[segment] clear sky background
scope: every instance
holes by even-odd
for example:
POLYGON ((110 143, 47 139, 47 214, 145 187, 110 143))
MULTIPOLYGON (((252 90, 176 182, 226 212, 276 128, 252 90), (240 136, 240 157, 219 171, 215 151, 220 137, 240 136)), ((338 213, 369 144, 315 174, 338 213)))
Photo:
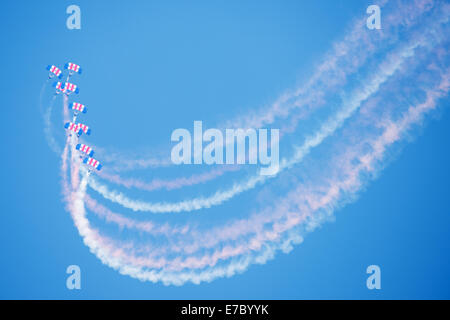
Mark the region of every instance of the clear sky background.
MULTIPOLYGON (((308 77, 313 63, 329 49, 332 42, 344 33, 348 24, 355 16, 364 15, 370 1, 137 1, 130 3, 119 1, 10 1, 3 3, 0 16, 3 124, 0 128, 2 142, 0 239, 1 243, 0 298, 49 299, 271 299, 337 299, 450 298, 450 198, 448 194, 450 179, 448 141, 450 133, 449 99, 440 102, 441 110, 434 115, 425 128, 360 196, 358 200, 335 212, 336 220, 311 233, 289 254, 280 254, 264 265, 254 265, 242 274, 199 285, 188 284, 178 287, 139 281, 122 275, 102 264, 83 243, 62 200, 59 171, 60 159, 47 147, 39 105, 39 94, 47 76, 45 68, 49 63, 62 67, 67 60, 79 63, 85 71, 73 81, 80 87, 80 99, 90 107, 87 119, 93 130, 92 143, 117 150, 154 150, 170 146, 170 135, 173 129, 181 127, 191 128, 193 120, 203 120, 212 126, 245 110, 257 107, 272 101, 285 89, 308 77), (82 15, 82 30, 67 30, 65 9, 71 4, 80 5, 82 15), (72 264, 80 265, 82 272, 82 290, 66 289, 66 267, 72 264), (382 273, 382 290, 366 289, 366 267, 372 264, 380 265, 382 273)), ((227 208, 239 208, 239 199, 227 208)), ((44 101, 48 102, 52 92, 47 90, 44 101)))

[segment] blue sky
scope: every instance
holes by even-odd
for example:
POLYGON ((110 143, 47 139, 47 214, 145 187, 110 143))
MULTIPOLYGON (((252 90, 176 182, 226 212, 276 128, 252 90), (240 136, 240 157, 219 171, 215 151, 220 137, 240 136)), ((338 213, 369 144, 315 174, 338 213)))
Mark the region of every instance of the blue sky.
MULTIPOLYGON (((77 1, 82 13, 82 30, 67 30, 65 8, 73 2, 61 1, 44 1, 40 2, 8 1, 1 12, 3 119, 1 139, 6 148, 2 158, 1 232, 2 254, 0 278, 0 298, 47 299, 358 299, 449 299, 450 200, 447 195, 449 178, 447 141, 450 136, 448 106, 448 98, 440 99, 438 110, 428 117, 424 127, 416 128, 410 139, 396 149, 388 166, 358 194, 358 199, 334 211, 335 220, 306 235, 305 240, 288 254, 278 252, 274 259, 262 265, 251 265, 244 273, 198 285, 166 286, 161 283, 143 282, 121 274, 105 265, 85 246, 63 202, 60 177, 60 158, 49 149, 44 133, 38 96, 47 76, 45 66, 52 63, 61 67, 69 60, 82 65, 83 74, 72 79, 80 88, 79 101, 89 106, 88 114, 83 118, 94 130, 88 142, 129 156, 137 154, 152 155, 170 151, 170 133, 177 128, 192 128, 193 120, 202 120, 210 127, 270 103, 286 90, 306 81, 331 45, 346 33, 352 20, 364 14, 371 1, 219 1, 172 2, 138 1, 129 5, 119 1, 77 1), (82 290, 66 289, 66 267, 72 264, 80 265, 82 273, 82 290), (382 290, 366 289, 366 267, 372 264, 380 265, 382 274, 382 290)), ((260 188, 210 211, 203 209, 193 218, 197 224, 222 223, 227 212, 251 212, 260 188)), ((210 183, 172 192, 160 190, 153 193, 131 190, 130 197, 152 200, 176 201, 211 191, 210 183)), ((143 178, 170 178, 209 169, 183 167, 150 169, 123 174, 143 178)), ((58 96, 52 118, 56 139, 62 148, 64 142, 61 115, 62 102, 58 96)), ((157 222, 183 223, 192 218, 189 213, 176 216, 155 216, 157 222)), ((369 62, 361 74, 356 75, 342 94, 348 94, 361 78, 377 68, 369 62)), ((48 105, 53 92, 46 86, 43 98, 44 106, 48 105)), ((314 128, 314 122, 303 124, 301 131, 314 128)), ((335 110, 335 96, 328 106, 327 112, 335 110)), ((101 227, 103 223, 92 215, 87 215, 101 227)), ((121 212, 118 204, 110 204, 113 211, 121 212)), ((113 226, 105 225, 107 232, 114 232, 113 226)), ((128 233, 117 232, 118 236, 128 238, 128 233)), ((408 32, 401 34, 403 41, 409 37, 408 32)), ((130 210, 127 217, 138 217, 130 210)), ((323 119, 319 113, 314 121, 323 119)), ((269 197, 265 201, 277 201, 269 197)))

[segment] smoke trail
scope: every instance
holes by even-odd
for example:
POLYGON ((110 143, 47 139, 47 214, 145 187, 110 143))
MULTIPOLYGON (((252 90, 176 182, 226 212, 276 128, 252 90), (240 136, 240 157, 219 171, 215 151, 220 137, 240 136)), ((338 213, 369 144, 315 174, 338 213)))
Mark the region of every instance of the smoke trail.
MULTIPOLYGON (((325 55, 322 63, 318 66, 308 82, 301 86, 283 94, 270 106, 226 122, 218 128, 257 128, 272 124, 277 118, 286 119, 292 110, 297 110, 302 107, 308 107, 313 110, 324 105, 323 98, 327 92, 340 88, 345 84, 348 77, 353 74, 374 54, 382 49, 384 45, 394 42, 399 31, 399 27, 412 28, 418 23, 420 17, 434 8, 434 0, 417 0, 406 2, 395 2, 393 11, 387 13, 383 19, 383 31, 375 36, 367 31, 365 26, 366 20, 365 16, 356 19, 349 33, 340 41, 334 43, 333 50, 325 55), (388 42, 383 44, 383 39, 388 42)), ((155 158, 141 159, 129 159, 126 154, 104 151, 101 157, 109 162, 113 162, 117 164, 114 169, 118 171, 140 168, 167 166, 173 165, 168 155, 160 159, 155 158)), ((303 112, 292 118, 286 128, 290 132, 304 116, 308 115, 308 112, 303 112)), ((381 8, 388 2, 383 0, 378 3, 381 8)), ((280 123, 281 129, 285 129, 286 123, 280 123)))
MULTIPOLYGON (((142 254, 141 248, 134 248, 132 243, 122 243, 101 235, 96 229, 92 228, 86 216, 84 204, 89 202, 86 193, 88 178, 85 172, 81 169, 81 183, 79 179, 79 162, 73 151, 74 142, 72 140, 71 176, 73 192, 70 192, 69 184, 65 182, 68 206, 77 228, 85 243, 102 262, 124 274, 146 281, 161 281, 165 284, 182 284, 189 281, 195 283, 212 280, 218 277, 231 276, 236 273, 245 271, 251 264, 264 263, 273 257, 277 251, 289 252, 294 244, 300 243, 306 233, 313 230, 331 215, 331 213, 344 204, 353 200, 369 181, 375 178, 388 160, 386 156, 389 147, 402 139, 412 126, 421 122, 425 115, 436 107, 437 100, 447 95, 450 88, 449 73, 448 68, 441 77, 441 81, 433 87, 427 89, 423 102, 410 107, 399 116, 388 113, 374 113, 370 121, 381 125, 382 133, 365 133, 370 137, 358 136, 359 141, 356 145, 347 141, 341 146, 346 148, 338 156, 329 161, 331 172, 322 172, 319 179, 306 185, 302 184, 275 203, 274 207, 263 210, 264 215, 270 213, 270 217, 257 217, 262 220, 270 218, 273 223, 270 229, 252 229, 247 226, 254 226, 254 220, 249 221, 242 231, 255 230, 252 238, 237 242, 234 247, 230 246, 212 247, 215 251, 199 256, 189 256, 184 259, 180 257, 171 260, 170 256, 153 258, 158 254, 165 254, 165 250, 143 257, 137 255, 142 254)), ((335 117, 330 118, 315 135, 308 137, 309 145, 304 144, 296 150, 296 155, 321 143, 330 131, 335 132, 340 126, 335 127, 336 121, 348 118, 346 111, 352 113, 358 109, 359 105, 352 112, 350 106, 359 99, 363 99, 361 103, 366 106, 365 112, 370 109, 367 99, 380 89, 380 84, 375 84, 384 77, 390 78, 401 68, 394 63, 403 56, 409 63, 416 48, 423 48, 425 43, 435 44, 441 36, 445 38, 448 30, 434 30, 428 34, 424 34, 425 42, 421 41, 414 42, 391 56, 381 68, 385 72, 374 76, 371 82, 374 86, 363 86, 364 91, 355 94, 335 117)), ((67 181, 67 168, 66 164, 68 149, 65 148, 62 155, 63 162, 61 171, 65 173, 62 181, 67 181)), ((165 229, 154 225, 142 230, 154 230, 166 236, 173 236, 165 229)), ((125 227, 140 228, 142 224, 129 219, 122 222, 125 227)), ((191 235, 190 228, 171 228, 182 235, 191 235)), ((237 238, 236 234, 228 233, 219 240, 237 238)), ((288 168, 297 163, 286 160, 283 164, 288 168)), ((186 244, 190 251, 197 244, 186 244)), ((105 217, 110 217, 110 212, 105 212, 105 217)), ((389 102, 381 101, 382 105, 389 102)), ((388 90, 384 85, 383 90, 388 90)))
POLYGON ((45 111, 43 115, 44 125, 44 132, 47 143, 52 151, 56 153, 56 154, 60 154, 61 153, 61 149, 59 145, 57 143, 53 135, 51 127, 51 115, 54 103, 56 97, 54 95, 49 105, 45 111))
MULTIPOLYGON (((345 172, 347 179, 331 182, 327 191, 319 188, 319 192, 313 189, 298 189, 292 195, 291 202, 299 202, 298 199, 308 203, 309 208, 314 211, 329 207, 332 201, 344 201, 339 199, 343 197, 350 198, 344 193, 357 192, 364 184, 359 176, 362 171, 375 172, 374 163, 382 160, 388 146, 401 139, 401 133, 409 129, 413 123, 420 122, 424 114, 435 107, 435 101, 448 94, 449 86, 449 73, 447 69, 437 89, 427 90, 425 102, 420 104, 416 108, 410 107, 397 122, 384 118, 384 131, 378 138, 369 142, 373 151, 359 156, 360 162, 356 167, 352 161, 354 153, 347 150, 342 154, 346 157, 345 161, 333 159, 331 163, 345 163, 336 171, 345 172)), ((246 253, 252 250, 264 248, 265 242, 279 239, 281 234, 300 224, 307 217, 313 219, 307 223, 308 229, 312 229, 317 223, 317 218, 313 217, 311 212, 306 214, 303 212, 302 216, 294 216, 282 223, 278 223, 272 232, 258 235, 246 244, 242 244, 234 248, 228 247, 219 250, 208 256, 204 256, 200 259, 191 257, 183 261, 177 260, 172 262, 160 259, 156 260, 150 260, 146 258, 136 258, 121 251, 120 258, 135 266, 141 267, 160 267, 165 266, 165 270, 179 270, 185 268, 202 268, 206 265, 215 265, 219 260, 246 253)), ((294 234, 296 240, 288 239, 278 247, 287 252, 293 243, 300 241, 301 237, 294 234)), ((282 205, 277 211, 286 212, 286 205, 282 205)), ((114 247, 112 243, 104 239, 109 247, 114 247)), ((210 278, 213 273, 209 272, 206 278, 210 278)), ((180 281, 179 276, 174 276, 176 281, 180 281)), ((308 207, 302 207, 303 211, 308 211, 308 207)), ((196 281, 197 277, 189 280, 196 281)), ((257 261, 266 261, 262 259, 257 261)))
MULTIPOLYGON (((318 108, 325 103, 323 99, 326 91, 342 87, 347 76, 358 69, 369 57, 382 47, 379 42, 389 35, 390 30, 401 25, 410 28, 416 24, 418 17, 431 10, 434 5, 434 1, 416 1, 411 7, 407 6, 399 8, 400 14, 396 13, 387 15, 383 33, 378 41, 378 46, 374 46, 375 39, 368 38, 367 32, 363 32, 365 19, 358 20, 353 30, 342 41, 335 44, 333 53, 327 55, 327 57, 304 87, 295 90, 289 94, 282 95, 268 110, 260 112, 263 116, 259 117, 253 113, 246 117, 244 122, 236 120, 227 123, 227 126, 236 127, 260 127, 270 120, 267 124, 271 123, 279 116, 285 117, 291 110, 313 105, 312 109, 318 108), (313 87, 319 83, 319 88, 313 87), (355 54, 356 49, 359 53, 355 54), (295 101, 291 100, 297 97, 295 101)), ((109 181, 129 188, 134 187, 142 190, 151 191, 163 188, 171 190, 206 182, 222 175, 228 171, 227 167, 187 178, 178 178, 167 181, 156 179, 150 182, 145 182, 138 179, 125 179, 116 174, 101 174, 100 176, 109 181)), ((283 125, 285 130, 281 133, 280 138, 287 132, 292 132, 300 120, 310 113, 304 108, 301 112, 290 116, 289 125, 283 125)), ((141 160, 137 162, 128 159, 125 164, 120 166, 124 169, 126 165, 127 170, 135 167, 144 167, 150 163, 152 167, 171 165, 160 162, 158 166, 154 160, 141 160)), ((384 1, 381 6, 385 5, 384 1)))
MULTIPOLYGON (((279 169, 279 173, 302 161, 305 155, 309 153, 311 149, 317 146, 340 127, 366 99, 376 92, 382 84, 386 82, 400 67, 406 59, 412 57, 416 48, 432 45, 428 34, 422 34, 426 36, 416 40, 411 44, 390 56, 385 62, 381 64, 374 76, 367 80, 365 85, 358 89, 348 101, 344 101, 342 110, 325 122, 316 133, 306 138, 303 144, 294 148, 296 150, 294 156, 288 159, 282 158, 279 169)), ((188 200, 172 203, 150 203, 141 201, 133 200, 127 197, 122 193, 115 191, 110 191, 106 185, 102 185, 93 177, 89 182, 89 186, 107 199, 134 211, 147 211, 155 213, 175 212, 192 211, 213 206, 220 204, 245 191, 249 190, 273 177, 260 175, 256 175, 243 182, 235 183, 230 189, 222 191, 218 191, 210 197, 200 197, 188 200)))
MULTIPOLYGON (((330 201, 341 194, 341 190, 351 191, 356 187, 361 187, 358 176, 355 172, 368 171, 374 171, 370 164, 377 160, 380 160, 385 152, 386 146, 393 143, 401 138, 400 133, 407 130, 413 122, 419 122, 424 113, 435 107, 435 99, 440 98, 448 93, 449 85, 449 75, 448 71, 443 75, 441 83, 436 90, 428 90, 426 96, 426 101, 414 109, 411 107, 402 117, 397 123, 389 119, 383 121, 385 130, 375 142, 370 142, 373 152, 359 156, 360 164, 357 166, 350 162, 354 156, 354 152, 345 151, 344 156, 350 155, 345 162, 350 168, 340 167, 338 171, 347 172, 347 178, 343 181, 332 182, 329 190, 322 191, 317 195, 311 195, 311 190, 305 189, 298 189, 295 195, 294 199, 300 198, 307 203, 314 210, 327 206, 330 201)), ((185 261, 176 261, 176 265, 170 265, 174 262, 165 261, 160 259, 155 261, 141 258, 137 259, 123 253, 122 258, 126 258, 129 262, 139 266, 160 266, 165 265, 167 270, 177 270, 181 268, 198 268, 208 265, 216 264, 218 260, 247 252, 251 249, 254 250, 260 248, 265 241, 277 239, 280 233, 288 230, 299 223, 306 216, 304 212, 302 217, 292 216, 283 223, 278 223, 276 229, 274 226, 274 232, 266 233, 255 238, 250 241, 244 247, 241 243, 237 248, 226 247, 200 259, 190 258, 185 261)), ((279 211, 286 212, 286 206, 283 206, 279 211)), ((341 161, 334 160, 330 163, 342 163, 342 159, 341 161)), ((202 242, 206 235, 202 234, 202 242)), ((303 211, 307 211, 307 208, 302 207, 303 211)), ((283 248, 290 248, 285 244, 283 248)), ((254 225, 254 221, 248 225, 254 225)), ((377 117, 377 112, 373 114, 377 117)), ((412 78, 417 77, 414 74, 412 78)))
POLYGON ((68 97, 67 95, 63 95, 63 119, 64 123, 70 121, 69 109, 68 102, 68 97))
POLYGON ((118 174, 99 173, 100 177, 106 180, 123 186, 130 189, 132 187, 148 191, 152 191, 160 189, 172 190, 207 182, 223 175, 228 172, 233 172, 239 170, 240 166, 225 165, 217 169, 212 169, 211 171, 199 174, 192 175, 189 177, 176 178, 171 180, 155 179, 150 182, 146 182, 138 179, 131 179, 121 178, 118 174))
MULTIPOLYGON (((420 117, 428 110, 434 108, 434 101, 448 92, 449 83, 448 71, 437 90, 428 90, 426 101, 414 109, 411 108, 397 123, 385 119, 385 131, 373 142, 370 143, 375 151, 359 157, 360 161, 359 166, 347 168, 345 166, 339 170, 346 171, 354 171, 359 172, 365 169, 369 171, 373 170, 369 164, 375 161, 381 155, 385 152, 386 145, 391 144, 400 139, 399 134, 407 130, 412 124, 420 121, 420 117)), ((212 264, 231 255, 242 254, 256 248, 261 248, 264 242, 278 238, 278 233, 281 233, 297 225, 308 215, 303 212, 303 216, 291 214, 285 221, 279 221, 273 232, 265 232, 261 234, 261 228, 253 228, 258 221, 253 221, 244 227, 249 231, 255 232, 259 231, 260 234, 246 243, 233 248, 227 247, 220 249, 209 256, 201 259, 201 263, 192 258, 188 260, 195 265, 186 265, 187 262, 177 261, 177 268, 188 268, 201 267, 207 264, 212 264)), ((339 189, 351 189, 349 186, 349 181, 353 183, 357 175, 354 173, 348 174, 349 178, 343 182, 337 181, 330 183, 333 187, 328 191, 320 193, 321 199, 315 199, 309 194, 313 194, 312 190, 304 189, 299 189, 292 195, 291 203, 295 199, 299 199, 298 194, 302 194, 301 199, 309 203, 311 208, 315 210, 328 204, 331 199, 339 194, 339 189)), ((196 239, 203 247, 205 241, 208 241, 208 237, 204 232, 196 239)), ((349 158, 344 162, 348 164, 354 155, 353 152, 346 151, 344 155, 349 158)), ((216 240, 220 236, 221 230, 212 230, 216 240)), ((281 213, 285 214, 286 208, 283 204, 281 213)), ((139 261, 143 265, 143 259, 137 260, 133 260, 135 264, 139 261)), ((184 241, 182 241, 185 246, 191 246, 184 241)), ((302 211, 306 211, 308 208, 303 207, 302 211)), ((173 233, 166 233, 164 235, 173 235, 173 233)), ((127 227, 136 227, 136 225, 131 226, 127 224, 127 227)), ((237 228, 233 223, 232 229, 237 228)), ((157 264, 161 264, 160 260, 157 264)))
MULTIPOLYGON (((382 40, 392 38, 390 31, 395 31, 398 26, 412 27, 416 24, 419 17, 433 8, 434 2, 430 0, 423 1, 421 0, 406 4, 400 3, 392 14, 388 14, 384 17, 383 32, 377 37, 371 38, 364 28, 365 17, 357 19, 348 35, 342 41, 334 43, 333 50, 324 57, 323 62, 305 85, 281 96, 268 110, 262 111, 260 117, 253 113, 249 116, 245 117, 247 120, 243 122, 238 119, 228 122, 227 126, 237 127, 260 126, 267 123, 271 123, 279 116, 285 117, 291 109, 297 109, 301 106, 307 106, 313 103, 315 109, 323 104, 323 97, 325 91, 341 87, 345 82, 345 78, 356 71, 370 56, 380 49, 382 40), (260 119, 258 124, 253 123, 256 118, 260 119), (291 100, 300 96, 296 101, 291 100), (375 40, 378 45, 374 45, 375 40)), ((186 178, 184 177, 166 181, 160 179, 156 179, 148 183, 135 179, 124 179, 115 174, 105 174, 101 175, 104 179, 124 186, 128 188, 133 187, 151 191, 163 188, 171 190, 209 181, 229 171, 227 167, 186 178)), ((110 156, 119 162, 126 161, 118 166, 125 171, 134 167, 155 167, 172 165, 170 159, 160 160, 151 159, 145 160, 125 160, 123 156, 118 157, 108 153, 100 147, 96 147, 96 151, 103 153, 102 159, 107 161, 110 156)), ((292 127, 303 117, 293 115, 288 130, 292 130, 292 127)), ((66 121, 68 121, 68 110, 65 105, 64 109, 66 121)), ((379 5, 383 7, 387 1, 382 1, 379 5)), ((59 149, 53 148, 60 154, 59 149)), ((63 98, 67 101, 67 97, 63 98)))
MULTIPOLYGON (((53 94, 49 104, 45 111, 43 109, 43 98, 46 87, 49 79, 48 79, 42 86, 39 98, 39 104, 43 119, 44 123, 44 132, 47 143, 52 151, 57 154, 61 154, 62 148, 58 144, 53 134, 51 118, 53 108, 57 95, 53 94)), ((68 98, 66 95, 63 95, 63 124, 69 121, 68 98)))
POLYGON ((108 222, 114 223, 118 225, 121 229, 124 228, 133 229, 149 233, 155 235, 161 234, 166 236, 170 236, 176 234, 186 234, 189 230, 188 226, 178 228, 174 228, 170 227, 167 223, 163 225, 158 225, 150 221, 138 222, 132 219, 124 217, 120 214, 113 212, 107 208, 101 205, 87 194, 85 196, 85 202, 88 208, 104 219, 108 222))
MULTIPOLYGON (((92 252, 98 255, 102 262, 116 269, 121 273, 143 280, 154 281, 162 281, 166 284, 182 284, 187 281, 198 283, 202 281, 210 281, 218 277, 228 276, 244 271, 251 263, 263 263, 274 256, 275 252, 279 250, 286 252, 290 250, 292 245, 302 241, 302 235, 297 232, 291 232, 282 240, 276 233, 270 237, 279 240, 269 245, 261 246, 262 250, 255 255, 249 255, 232 261, 226 266, 210 267, 198 272, 192 271, 177 272, 149 270, 124 263, 124 255, 121 249, 111 256, 112 245, 99 235, 97 231, 89 229, 89 223, 85 217, 84 207, 82 199, 85 193, 86 185, 83 179, 73 207, 77 220, 76 224, 84 238, 85 243, 90 247, 92 252)), ((335 163, 345 163, 341 169, 346 170, 346 179, 329 183, 328 192, 312 193, 304 197, 310 203, 311 210, 318 211, 322 209, 333 210, 341 203, 348 201, 349 193, 356 193, 364 184, 360 177, 360 173, 365 170, 375 172, 375 164, 383 159, 387 147, 400 140, 403 133, 416 123, 420 122, 424 114, 435 108, 437 99, 447 95, 450 86, 448 69, 437 89, 428 91, 424 102, 415 107, 410 107, 398 122, 387 120, 389 124, 379 137, 370 142, 373 151, 360 156, 366 160, 355 166, 351 164, 351 157, 344 161, 339 161, 335 163)), ((328 214, 314 216, 310 213, 302 232, 305 233, 312 230, 325 219, 328 214)), ((285 201, 291 201, 298 202, 298 191, 304 189, 297 189, 289 195, 285 201)), ((288 223, 284 228, 279 228, 284 232, 299 224, 298 219, 288 223)), ((143 264, 139 259, 132 259, 134 263, 143 264)), ((197 267, 202 266, 197 261, 197 267)), ((281 206, 284 213, 285 206, 281 206)), ((190 265, 192 269, 196 265, 190 265)))

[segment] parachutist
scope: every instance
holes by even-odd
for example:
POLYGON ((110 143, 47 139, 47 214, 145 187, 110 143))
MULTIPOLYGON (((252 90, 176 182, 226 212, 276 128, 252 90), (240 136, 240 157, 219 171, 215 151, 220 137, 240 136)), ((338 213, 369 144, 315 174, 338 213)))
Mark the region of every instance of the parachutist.
POLYGON ((96 169, 99 171, 101 170, 102 166, 99 161, 93 158, 89 157, 83 160, 83 163, 87 164, 96 169))
POLYGON ((57 77, 60 79, 62 78, 62 71, 60 69, 53 65, 49 65, 48 67, 47 65, 47 70, 49 70, 49 74, 48 78, 51 79, 56 76, 57 77))
POLYGON ((84 144, 77 144, 76 146, 76 150, 79 150, 80 152, 85 153, 88 157, 92 157, 94 154, 94 152, 92 148, 84 144))
MULTIPOLYGON (((67 107, 73 110, 73 115, 72 122, 65 123, 64 127, 70 131, 68 135, 70 138, 74 133, 78 139, 83 133, 90 136, 91 129, 86 125, 80 123, 76 123, 77 118, 79 113, 87 113, 87 108, 82 103, 72 102, 67 107)), ((53 99, 60 93, 66 94, 67 97, 72 93, 79 94, 79 89, 75 84, 67 82, 74 73, 81 74, 81 68, 79 65, 69 62, 63 67, 69 71, 66 82, 64 83, 60 81, 54 83, 53 86, 56 90, 53 99)), ((99 161, 93 158, 94 152, 92 148, 84 144, 77 144, 74 148, 80 152, 79 158, 83 159, 83 154, 88 155, 82 162, 90 167, 87 170, 87 176, 89 176, 93 168, 101 170, 102 166, 99 161)), ((62 78, 62 71, 54 65, 50 65, 46 68, 49 70, 49 79, 55 77, 62 78)))

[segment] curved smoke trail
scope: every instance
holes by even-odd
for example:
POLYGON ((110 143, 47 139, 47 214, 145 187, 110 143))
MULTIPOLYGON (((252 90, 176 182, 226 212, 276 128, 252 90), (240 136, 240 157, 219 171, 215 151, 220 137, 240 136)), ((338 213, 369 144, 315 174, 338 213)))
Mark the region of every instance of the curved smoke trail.
MULTIPOLYGON (((250 250, 248 246, 246 252, 254 252, 233 260, 227 265, 218 267, 208 266, 209 262, 205 258, 201 264, 193 259, 187 259, 183 262, 176 260, 172 263, 179 264, 178 270, 202 268, 205 270, 173 271, 169 268, 161 270, 146 270, 146 266, 151 265, 155 268, 164 264, 161 259, 154 261, 144 261, 149 259, 134 259, 119 247, 115 247, 113 242, 91 227, 87 219, 84 204, 87 182, 86 176, 83 177, 78 189, 69 198, 70 207, 75 223, 84 239, 86 245, 106 264, 118 270, 122 273, 141 279, 155 282, 162 281, 167 284, 181 284, 187 281, 198 283, 202 281, 209 281, 218 277, 229 276, 245 270, 251 263, 263 263, 272 257, 277 250, 289 251, 294 244, 302 241, 304 233, 312 230, 324 220, 334 208, 338 207, 343 202, 349 201, 350 195, 356 193, 363 187, 364 183, 361 173, 365 171, 370 172, 373 177, 376 172, 377 163, 381 163, 388 147, 400 140, 411 126, 420 122, 425 114, 435 108, 437 100, 447 95, 450 88, 450 72, 446 70, 439 84, 427 91, 425 100, 416 106, 408 108, 398 120, 382 119, 386 124, 385 128, 379 136, 365 140, 372 146, 371 151, 360 155, 361 162, 356 165, 352 165, 353 152, 343 154, 341 161, 333 160, 340 164, 339 171, 344 172, 347 178, 327 182, 321 187, 316 186, 311 188, 300 186, 285 198, 277 208, 285 212, 286 202, 290 202, 289 206, 298 205, 303 202, 309 204, 302 208, 310 212, 299 214, 296 219, 286 220, 285 225, 280 224, 265 236, 259 235, 258 240, 253 241, 251 247, 261 250, 250 250), (276 240, 269 244, 264 244, 267 239, 276 240), (300 223, 304 224, 301 228, 291 231, 295 228, 299 227, 300 223), (299 190, 303 196, 298 198, 299 190), (279 235, 286 233, 283 238, 279 235)), ((240 250, 235 250, 240 254, 246 251, 240 250)))
MULTIPOLYGON (((396 39, 392 35, 400 27, 410 28, 416 25, 420 16, 434 8, 434 1, 428 0, 418 0, 405 3, 395 3, 393 10, 384 16, 383 32, 377 33, 367 33, 364 26, 365 18, 356 19, 349 33, 341 41, 334 43, 333 50, 324 56, 323 61, 316 69, 316 71, 307 83, 279 97, 269 108, 243 116, 232 121, 228 121, 223 127, 253 127, 271 123, 280 117, 285 118, 292 109, 303 107, 302 111, 290 118, 290 124, 285 128, 286 132, 293 129, 300 119, 304 118, 314 109, 323 105, 325 93, 335 89, 342 88, 349 76, 357 71, 370 57, 396 39)), ((145 182, 138 179, 124 179, 113 173, 105 173, 100 176, 111 182, 122 185, 128 188, 133 187, 151 191, 163 188, 171 190, 206 182, 221 176, 225 173, 236 170, 224 167, 206 173, 193 175, 187 178, 182 177, 171 180, 156 179, 150 182, 145 182)), ((96 151, 101 154, 103 159, 115 162, 119 163, 116 169, 127 170, 137 167, 155 167, 172 165, 169 159, 128 159, 124 156, 105 151, 96 146, 96 151)), ((50 132, 50 123, 46 122, 45 130, 50 132)), ((387 1, 380 1, 379 6, 384 6, 387 1)), ((56 146, 53 139, 50 135, 47 140, 53 140, 52 145, 56 146)), ((60 148, 51 148, 57 150, 60 154, 60 148)))
MULTIPOLYGON (((386 15, 383 20, 383 32, 377 33, 368 33, 365 27, 366 17, 355 19, 347 35, 332 45, 333 49, 325 55, 313 74, 306 83, 281 95, 269 106, 257 111, 253 111, 217 126, 219 128, 257 128, 274 123, 277 118, 285 119, 293 111, 304 108, 303 112, 291 118, 289 123, 280 123, 280 129, 287 131, 293 130, 300 120, 307 116, 313 110, 323 105, 325 96, 327 92, 341 88, 350 76, 356 72, 367 60, 386 46, 392 45, 397 40, 396 35, 401 27, 412 28, 418 23, 420 17, 434 8, 434 0, 416 0, 407 2, 396 2, 392 4, 393 8, 386 15)), ((144 159, 130 159, 126 153, 108 151, 102 153, 102 158, 109 162, 118 163, 115 169, 119 171, 150 167, 154 168, 173 165, 168 155, 162 158, 153 158, 149 155, 144 159)), ((387 0, 383 0, 376 3, 381 7, 386 6, 387 0)), ((112 182, 118 182, 117 178, 112 182)))
MULTIPOLYGON (((438 31, 435 26, 429 32, 421 33, 419 37, 398 51, 390 55, 387 60, 383 62, 374 74, 364 81, 364 85, 355 90, 354 94, 347 101, 343 101, 343 108, 333 116, 326 120, 317 132, 307 137, 302 145, 298 146, 294 146, 295 152, 291 158, 283 158, 280 164, 279 173, 299 163, 309 153, 311 149, 319 145, 329 136, 333 134, 358 108, 362 103, 379 89, 381 85, 387 81, 392 75, 396 73, 407 59, 413 57, 414 53, 417 48, 424 50, 433 45, 439 40, 430 36, 438 31)), ((146 211, 155 213, 178 212, 187 212, 211 207, 222 203, 243 192, 247 191, 268 180, 274 178, 271 176, 255 175, 242 182, 236 183, 229 189, 222 191, 218 191, 210 197, 199 197, 194 199, 182 201, 174 203, 150 203, 141 201, 133 200, 127 197, 122 193, 115 191, 110 191, 106 185, 100 183, 93 177, 89 182, 89 186, 107 199, 134 211, 146 211)), ((435 25, 441 26, 443 20, 438 20, 435 25)))
MULTIPOLYGON (((343 100, 342 106, 337 112, 326 119, 313 134, 305 137, 303 143, 294 148, 294 155, 281 161, 282 170, 265 189, 279 190, 281 180, 289 180, 288 185, 272 198, 273 202, 252 213, 246 218, 230 221, 202 230, 191 224, 172 226, 168 223, 135 220, 113 212, 87 195, 87 188, 98 182, 93 176, 88 176, 75 152, 75 137, 68 137, 62 153, 62 164, 61 169, 64 199, 84 242, 102 262, 124 274, 141 280, 179 285, 188 282, 198 283, 232 275, 244 271, 252 264, 264 263, 275 256, 278 251, 289 252, 294 245, 303 241, 303 237, 329 218, 341 206, 353 200, 390 160, 389 151, 407 136, 415 126, 422 124, 425 115, 435 109, 439 100, 447 96, 450 89, 450 70, 448 66, 448 20, 449 6, 445 4, 433 10, 439 14, 430 17, 425 29, 416 30, 407 42, 394 47, 374 73, 367 75, 363 85, 353 90, 351 95, 343 100), (116 239, 111 231, 100 232, 87 217, 86 206, 100 217, 128 230, 136 230, 150 236, 150 241, 142 243, 142 236, 124 240, 116 239), (411 98, 410 93, 401 91, 405 84, 421 94, 411 98), (307 180, 296 177, 307 173, 307 180), (327 156, 318 158, 322 151, 327 156), (414 103, 404 104, 412 99, 414 103)), ((406 11, 405 23, 411 25, 420 14, 420 10, 406 11)), ((431 10, 431 1, 422 1, 422 11, 431 10)), ((176 210, 179 203, 161 203, 159 209, 165 204, 176 210)), ((199 204, 183 204, 182 210, 199 204)), ((244 186, 251 180, 243 181, 244 186)), ((137 204, 133 202, 123 206, 137 204)))

